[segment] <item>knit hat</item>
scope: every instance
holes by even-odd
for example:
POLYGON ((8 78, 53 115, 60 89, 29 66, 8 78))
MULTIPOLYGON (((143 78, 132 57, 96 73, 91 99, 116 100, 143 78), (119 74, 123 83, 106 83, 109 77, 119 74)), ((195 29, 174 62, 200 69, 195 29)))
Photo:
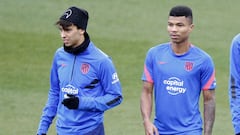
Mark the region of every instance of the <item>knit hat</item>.
POLYGON ((60 20, 64 20, 72 23, 78 27, 82 29, 86 30, 88 22, 88 12, 86 10, 76 7, 72 6, 74 7, 71 7, 64 12, 64 13, 60 18, 60 20))

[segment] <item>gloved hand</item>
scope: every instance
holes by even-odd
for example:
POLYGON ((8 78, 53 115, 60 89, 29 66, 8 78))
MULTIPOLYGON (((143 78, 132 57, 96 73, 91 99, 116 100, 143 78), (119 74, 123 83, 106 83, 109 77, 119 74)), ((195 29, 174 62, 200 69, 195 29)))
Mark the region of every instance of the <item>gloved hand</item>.
POLYGON ((36 134, 39 135, 47 135, 45 134, 36 134))
POLYGON ((73 95, 71 95, 67 94, 68 97, 63 100, 62 103, 62 104, 68 108, 69 109, 77 109, 79 104, 79 98, 73 95))
POLYGON ((238 135, 240 135, 240 133, 235 134, 238 135))

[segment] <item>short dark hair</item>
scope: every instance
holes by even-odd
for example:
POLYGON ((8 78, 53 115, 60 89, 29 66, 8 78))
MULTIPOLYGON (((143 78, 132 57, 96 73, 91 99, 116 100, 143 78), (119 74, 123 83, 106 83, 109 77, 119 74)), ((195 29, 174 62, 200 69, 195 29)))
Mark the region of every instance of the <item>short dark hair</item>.
POLYGON ((174 7, 170 10, 169 15, 169 16, 180 17, 181 16, 185 16, 185 17, 190 19, 190 23, 193 23, 193 20, 192 9, 186 6, 179 5, 174 7))

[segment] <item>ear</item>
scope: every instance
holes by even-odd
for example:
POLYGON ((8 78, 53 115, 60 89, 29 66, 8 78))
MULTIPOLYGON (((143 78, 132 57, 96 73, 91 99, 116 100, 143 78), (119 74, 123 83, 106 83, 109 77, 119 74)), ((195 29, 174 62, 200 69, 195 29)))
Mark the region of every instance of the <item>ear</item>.
POLYGON ((191 33, 192 29, 193 31, 194 25, 194 24, 191 24, 189 28, 191 33))
POLYGON ((85 32, 86 31, 82 29, 78 29, 79 32, 82 36, 85 32))

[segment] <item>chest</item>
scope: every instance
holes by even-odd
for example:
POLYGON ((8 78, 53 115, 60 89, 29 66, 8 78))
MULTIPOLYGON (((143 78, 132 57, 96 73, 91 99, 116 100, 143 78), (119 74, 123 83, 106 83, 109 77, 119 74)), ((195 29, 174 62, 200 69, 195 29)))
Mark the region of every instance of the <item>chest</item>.
POLYGON ((179 78, 199 78, 201 74, 202 62, 202 60, 196 57, 186 56, 178 57, 167 54, 163 54, 161 55, 157 55, 153 60, 153 69, 154 74, 155 74, 158 76, 167 76, 172 77, 170 76, 175 76, 179 78))
POLYGON ((99 79, 98 74, 97 72, 99 67, 99 63, 96 61, 89 60, 85 59, 80 59, 76 57, 75 57, 71 59, 61 59, 57 61, 57 72, 60 84, 61 85, 71 84, 80 88, 84 88, 88 85, 91 84, 92 81, 97 80, 99 79))

